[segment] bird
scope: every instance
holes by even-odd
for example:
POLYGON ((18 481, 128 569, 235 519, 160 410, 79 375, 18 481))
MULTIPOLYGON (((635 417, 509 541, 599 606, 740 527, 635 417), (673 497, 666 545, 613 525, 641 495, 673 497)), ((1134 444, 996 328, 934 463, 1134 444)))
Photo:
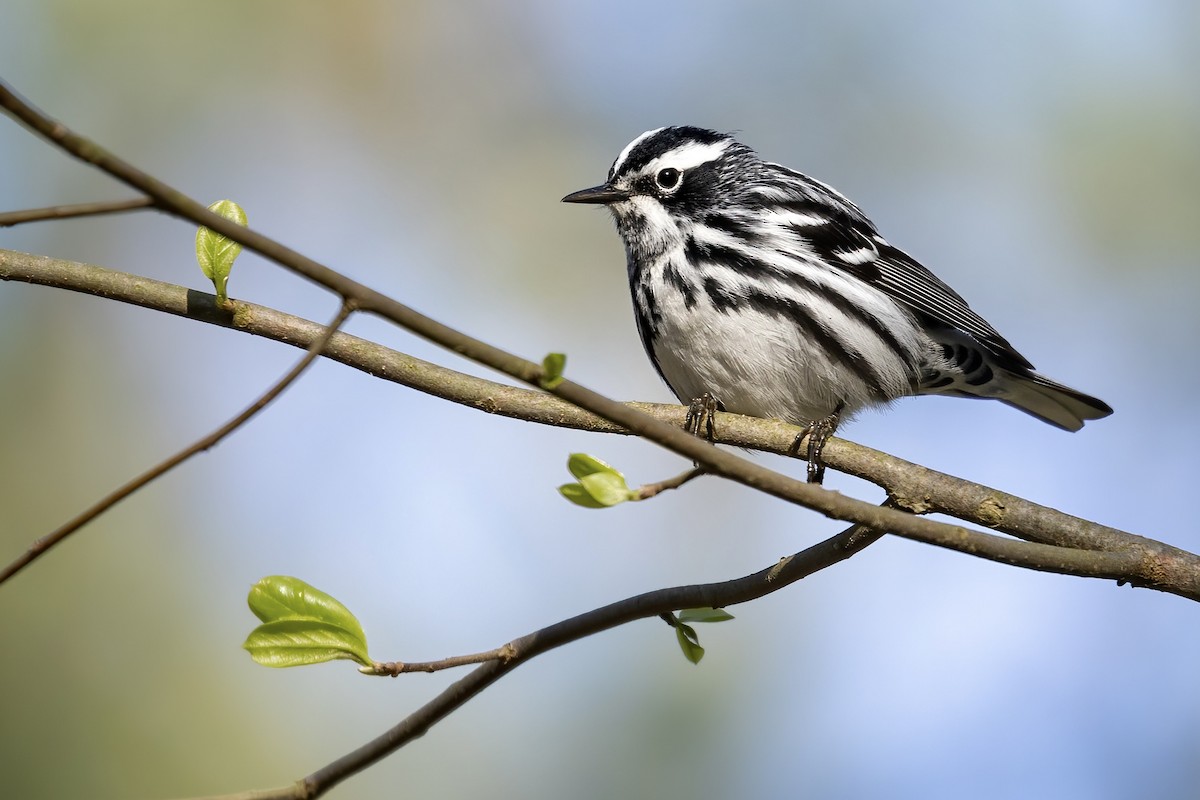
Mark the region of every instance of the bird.
POLYGON ((782 420, 802 428, 793 450, 807 437, 808 481, 819 484, 824 476, 821 449, 840 424, 862 411, 908 396, 931 395, 997 399, 1058 428, 1074 431, 1113 412, 1107 403, 1036 373, 1032 364, 950 287, 912 257, 886 240, 858 205, 827 184, 762 157, 729 134, 694 126, 669 126, 646 131, 629 142, 612 162, 605 183, 565 195, 562 202, 606 205, 623 242, 636 326, 654 369, 689 411, 687 426, 697 435, 704 418, 710 440, 715 410, 782 420))

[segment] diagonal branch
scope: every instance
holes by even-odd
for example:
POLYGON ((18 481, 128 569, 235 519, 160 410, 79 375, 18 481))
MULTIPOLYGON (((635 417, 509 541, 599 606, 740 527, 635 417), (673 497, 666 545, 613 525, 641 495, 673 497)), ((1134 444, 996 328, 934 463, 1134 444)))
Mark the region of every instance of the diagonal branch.
POLYGON ((5 582, 52 548, 118 503, 197 454, 211 448, 248 421, 273 401, 310 366, 353 311, 352 304, 344 303, 321 335, 314 338, 307 352, 293 368, 239 414, 215 430, 120 487, 51 533, 34 541, 24 553, 0 571, 0 584, 5 582))
MULTIPOLYGON (((686 457, 707 471, 833 518, 893 532, 904 537, 1019 566, 1080 576, 1116 579, 1173 592, 1177 589, 1163 584, 1160 570, 1146 568, 1137 552, 1085 552, 1046 545, 1014 542, 963 528, 917 517, 892 508, 882 508, 769 470, 666 423, 568 380, 561 380, 550 392, 669 450, 686 457)), ((56 146, 152 198, 161 210, 208 228, 340 295, 364 311, 369 311, 443 347, 536 387, 545 375, 541 366, 441 323, 314 260, 258 232, 221 217, 178 190, 144 172, 49 117, 0 82, 0 107, 56 146)), ((1200 571, 1191 575, 1190 585, 1178 593, 1200 600, 1200 571)))
MULTIPOLYGON (((1059 545, 1059 550, 994 553, 988 544, 1008 541, 994 536, 980 541, 909 537, 1030 568, 1055 569, 1053 557, 1062 549, 1124 552, 1118 563, 1108 562, 1109 574, 1096 575, 1106 560, 1082 556, 1092 576, 1132 582, 1200 600, 1200 557, 1169 545, 1081 519, 991 488, 931 470, 875 450, 840 439, 830 439, 823 456, 828 465, 885 487, 896 504, 915 513, 941 512, 1045 545, 1059 545)), ((262 306, 238 302, 233 316, 217 307, 212 295, 96 266, 0 250, 0 280, 18 280, 91 294, 242 331, 299 347, 308 347, 323 329, 321 325, 262 306)), ((629 434, 628 430, 545 393, 502 384, 450 370, 339 331, 330 341, 324 355, 367 373, 478 410, 534 422, 591 431, 629 434)), ((787 455, 799 429, 781 422, 720 413, 717 442, 787 455)), ((673 405, 635 403, 628 406, 676 428, 683 424, 683 408, 673 405)))
POLYGON ((220 796, 220 800, 311 800, 428 732, 430 728, 510 672, 539 655, 566 644, 639 619, 652 618, 684 608, 703 607, 721 608, 757 599, 847 559, 877 541, 883 534, 857 525, 751 575, 729 581, 669 588, 643 593, 584 613, 521 637, 484 655, 496 654, 388 731, 294 784, 270 790, 259 790, 220 796))

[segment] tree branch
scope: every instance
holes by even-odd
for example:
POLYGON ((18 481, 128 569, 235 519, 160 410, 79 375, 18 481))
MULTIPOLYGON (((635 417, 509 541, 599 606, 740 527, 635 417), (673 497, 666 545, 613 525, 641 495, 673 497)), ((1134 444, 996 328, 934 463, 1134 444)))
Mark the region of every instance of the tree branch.
MULTIPOLYGON (((1200 599, 1200 570, 1178 576, 1187 586, 1162 583, 1174 564, 1147 565, 1138 552, 1088 553, 1041 544, 1017 542, 914 516, 892 508, 881 508, 769 470, 666 423, 568 380, 561 380, 550 391, 560 397, 702 466, 708 471, 792 503, 810 508, 830 517, 876 529, 886 529, 904 537, 1027 568, 1081 576, 1116 579, 1200 599)), ((369 311, 443 347, 536 387, 544 376, 542 366, 456 330, 422 314, 258 232, 221 217, 188 196, 140 170, 35 108, 0 82, 0 107, 56 146, 152 198, 161 210, 212 230, 340 295, 362 310, 369 311)))
POLYGON ((441 694, 378 737, 293 784, 275 789, 211 797, 204 800, 309 800, 320 797, 341 782, 425 734, 434 725, 513 670, 537 656, 568 643, 639 619, 652 618, 685 608, 704 607, 721 608, 758 599, 853 556, 879 539, 882 534, 857 525, 751 575, 728 581, 668 588, 640 594, 581 614, 516 639, 490 653, 499 654, 445 689, 441 694))
MULTIPOLYGON (((831 439, 823 452, 826 465, 883 486, 896 504, 915 513, 941 512, 1035 542, 1043 549, 1028 550, 1020 543, 885 510, 890 521, 898 517, 932 525, 938 533, 897 531, 910 538, 1023 567, 1125 581, 1200 600, 1200 557, 1163 543, 1093 523, 988 487, 950 476, 845 440, 831 439)), ((232 315, 218 308, 212 295, 92 265, 0 250, 0 279, 22 281, 87 293, 258 335, 298 347, 308 347, 324 328, 318 324, 265 307, 238 301, 232 315)), ((518 388, 459 373, 339 331, 330 341, 324 355, 367 373, 475 409, 534 422, 597 432, 630 433, 627 429, 542 392, 518 388)), ((720 412, 716 429, 716 442, 787 455, 800 429, 779 421, 758 419, 720 412)), ((631 403, 629 407, 674 429, 681 427, 685 410, 675 405, 631 403)))
POLYGON ((334 318, 319 336, 315 337, 307 352, 293 368, 239 414, 215 430, 120 487, 51 533, 34 541, 24 553, 0 571, 0 585, 8 580, 56 545, 118 503, 195 455, 211 448, 244 424, 273 401, 306 370, 353 311, 352 304, 344 303, 334 318))
POLYGON ((126 200, 88 203, 72 205, 64 205, 0 213, 0 227, 9 227, 34 221, 55 220, 112 214, 153 207, 154 203, 150 198, 143 197, 126 200))

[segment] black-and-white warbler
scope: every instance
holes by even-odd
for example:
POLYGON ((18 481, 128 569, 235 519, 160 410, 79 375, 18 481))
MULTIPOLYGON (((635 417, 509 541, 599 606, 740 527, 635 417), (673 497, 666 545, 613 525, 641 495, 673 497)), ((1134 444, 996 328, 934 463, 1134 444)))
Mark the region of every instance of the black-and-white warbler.
POLYGON ((839 422, 862 409, 911 395, 934 394, 998 399, 1055 426, 1073 431, 1113 410, 1104 402, 1045 378, 953 290, 907 254, 888 243, 858 207, 831 187, 779 164, 768 162, 728 135, 694 127, 666 127, 642 133, 620 152, 602 185, 566 195, 564 202, 608 205, 623 240, 637 326, 649 358, 676 396, 696 412, 706 406, 807 426, 810 481, 821 481, 820 449, 839 422))

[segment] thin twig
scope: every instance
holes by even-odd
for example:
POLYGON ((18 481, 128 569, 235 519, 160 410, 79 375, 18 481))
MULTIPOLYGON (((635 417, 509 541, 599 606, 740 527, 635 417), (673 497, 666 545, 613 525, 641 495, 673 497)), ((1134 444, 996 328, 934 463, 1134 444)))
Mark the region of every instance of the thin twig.
POLYGON ((118 201, 105 201, 30 209, 0 213, 0 227, 8 227, 35 221, 58 220, 91 216, 105 215, 150 208, 154 206, 154 201, 148 197, 143 197, 118 201))
POLYGON ((654 483, 645 484, 637 490, 639 500, 649 499, 664 491, 678 488, 690 481, 707 473, 705 468, 697 466, 674 477, 654 483))
POLYGON ((353 305, 347 302, 342 305, 321 336, 314 340, 308 351, 293 368, 239 414, 215 430, 120 487, 51 533, 34 541, 22 555, 0 571, 0 584, 2 584, 69 536, 124 499, 193 456, 214 446, 253 417, 275 399, 302 374, 323 350, 333 335, 354 310, 353 305))
POLYGON ((210 797, 202 800, 308 800, 322 796, 338 784, 425 734, 429 729, 505 675, 535 657, 560 646, 639 619, 652 618, 681 609, 702 607, 723 608, 757 599, 847 559, 869 546, 884 534, 855 525, 838 534, 751 575, 729 581, 668 588, 640 594, 567 619, 514 640, 505 645, 512 652, 509 658, 486 661, 386 732, 296 783, 274 789, 210 797))
POLYGON ((436 661, 422 662, 387 662, 376 664, 367 674, 395 677, 405 673, 420 672, 431 673, 461 666, 499 660, 503 661, 512 658, 514 654, 511 645, 507 644, 489 651, 452 657, 436 661))

